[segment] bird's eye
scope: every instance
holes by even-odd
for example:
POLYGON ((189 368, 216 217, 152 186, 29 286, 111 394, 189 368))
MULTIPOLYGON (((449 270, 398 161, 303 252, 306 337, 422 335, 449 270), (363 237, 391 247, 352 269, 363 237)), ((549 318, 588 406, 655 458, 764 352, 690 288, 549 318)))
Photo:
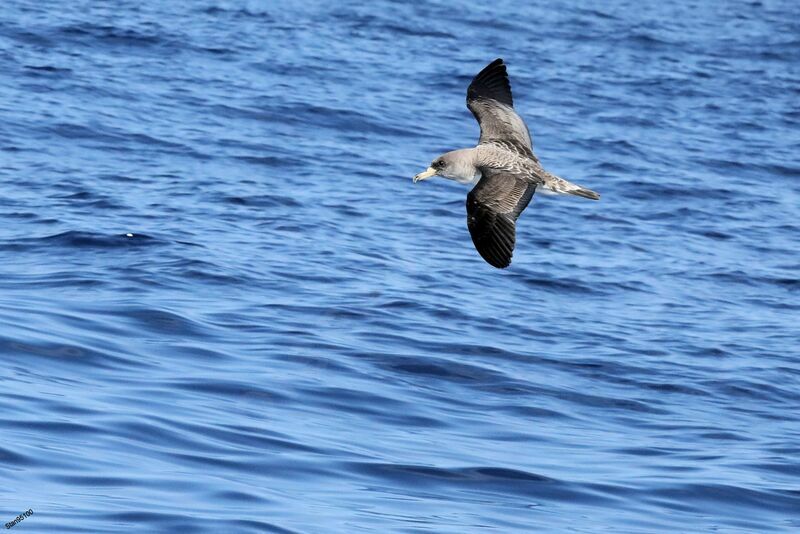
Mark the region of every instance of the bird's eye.
POLYGON ((443 168, 444 166, 444 161, 442 160, 438 160, 433 163, 433 167, 437 169, 443 168))

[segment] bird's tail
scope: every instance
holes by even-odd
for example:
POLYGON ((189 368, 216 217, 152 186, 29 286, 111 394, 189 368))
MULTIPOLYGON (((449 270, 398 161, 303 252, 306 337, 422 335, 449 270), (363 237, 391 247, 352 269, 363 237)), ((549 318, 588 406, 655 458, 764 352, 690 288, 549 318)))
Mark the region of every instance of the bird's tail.
POLYGON ((600 195, 596 192, 591 190, 570 182, 557 176, 547 173, 541 187, 543 188, 544 192, 550 192, 554 194, 568 194, 582 197, 594 200, 600 200, 600 195))

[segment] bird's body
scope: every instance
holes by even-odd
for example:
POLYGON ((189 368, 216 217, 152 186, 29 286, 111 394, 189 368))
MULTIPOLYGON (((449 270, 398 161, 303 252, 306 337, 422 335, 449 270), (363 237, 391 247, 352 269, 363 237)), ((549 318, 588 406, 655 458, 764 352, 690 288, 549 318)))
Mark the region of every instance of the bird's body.
POLYGON ((538 189, 558 194, 569 194, 597 200, 598 194, 547 172, 533 152, 529 130, 520 116, 515 112, 506 67, 501 59, 497 59, 486 67, 474 78, 467 91, 467 106, 479 122, 481 130, 480 140, 476 147, 448 152, 436 159, 427 170, 413 177, 415 182, 437 175, 463 183, 476 184, 467 197, 467 223, 474 245, 482 257, 493 266, 503 268, 510 264, 515 242, 515 222, 538 189))

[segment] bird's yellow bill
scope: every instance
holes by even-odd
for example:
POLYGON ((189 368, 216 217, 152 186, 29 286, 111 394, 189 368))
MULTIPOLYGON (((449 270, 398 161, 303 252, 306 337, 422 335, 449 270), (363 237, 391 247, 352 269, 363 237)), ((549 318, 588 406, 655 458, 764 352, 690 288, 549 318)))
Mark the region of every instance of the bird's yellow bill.
POLYGON ((427 170, 414 176, 413 181, 415 183, 429 178, 435 175, 436 174, 436 170, 431 167, 430 166, 427 170))

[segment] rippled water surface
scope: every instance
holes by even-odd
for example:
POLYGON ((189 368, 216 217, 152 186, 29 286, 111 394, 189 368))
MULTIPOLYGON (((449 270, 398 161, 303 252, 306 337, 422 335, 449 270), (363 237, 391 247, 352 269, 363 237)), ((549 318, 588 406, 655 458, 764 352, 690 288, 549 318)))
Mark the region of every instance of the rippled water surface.
POLYGON ((655 2, 616 0, 590 8, 567 2, 356 2, 40 2, 11 0, 0 12, 0 522, 32 509, 34 514, 12 528, 23 532, 698 532, 800 532, 800 9, 795 1, 655 2), (474 251, 465 225, 465 187, 438 179, 414 185, 410 179, 442 151, 474 145, 479 129, 463 103, 470 77, 497 56, 508 62, 517 108, 530 124, 535 149, 548 169, 602 193, 601 202, 537 196, 520 220, 514 262, 507 272, 491 268, 474 251))

